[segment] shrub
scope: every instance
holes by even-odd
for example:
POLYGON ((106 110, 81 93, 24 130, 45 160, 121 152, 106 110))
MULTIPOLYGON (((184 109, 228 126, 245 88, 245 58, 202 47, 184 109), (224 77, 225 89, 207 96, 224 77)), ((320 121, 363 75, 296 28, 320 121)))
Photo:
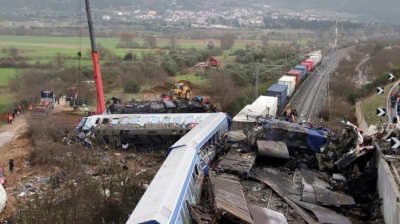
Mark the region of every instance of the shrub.
POLYGON ((141 87, 135 80, 131 80, 125 84, 124 87, 124 92, 127 93, 139 93, 141 89, 141 87))

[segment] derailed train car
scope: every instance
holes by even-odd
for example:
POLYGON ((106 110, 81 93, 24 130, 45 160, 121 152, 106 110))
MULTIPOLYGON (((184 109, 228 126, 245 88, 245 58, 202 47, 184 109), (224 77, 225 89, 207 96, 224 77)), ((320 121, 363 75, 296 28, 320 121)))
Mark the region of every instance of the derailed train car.
POLYGON ((298 124, 271 118, 258 118, 260 125, 255 127, 248 133, 248 137, 250 144, 256 146, 258 140, 262 139, 263 140, 281 142, 285 143, 288 148, 296 148, 297 150, 301 149, 309 152, 317 153, 321 153, 321 147, 327 143, 329 139, 329 137, 333 135, 332 131, 326 128, 320 127, 316 128, 311 126, 307 124, 298 124))
POLYGON ((111 114, 95 115, 84 118, 75 129, 75 133, 83 140, 86 136, 95 135, 97 139, 105 139, 107 142, 115 140, 122 141, 133 144, 156 144, 169 141, 175 141, 187 133, 213 113, 173 113, 169 114, 158 113, 154 114, 111 114))
POLYGON ((169 148, 169 154, 134 210, 127 222, 128 224, 147 223, 193 223, 192 219, 190 215, 187 203, 199 203, 203 181, 208 169, 207 165, 213 158, 216 154, 213 144, 217 140, 226 132, 230 129, 231 120, 228 114, 222 113, 213 113, 169 148))
POLYGON ((205 103, 193 101, 189 101, 186 99, 177 99, 175 100, 168 100, 146 101, 133 101, 129 102, 124 105, 120 104, 112 104, 108 109, 109 113, 114 114, 122 114, 155 113, 196 113, 213 112, 217 112, 217 108, 212 104, 208 101, 205 103))

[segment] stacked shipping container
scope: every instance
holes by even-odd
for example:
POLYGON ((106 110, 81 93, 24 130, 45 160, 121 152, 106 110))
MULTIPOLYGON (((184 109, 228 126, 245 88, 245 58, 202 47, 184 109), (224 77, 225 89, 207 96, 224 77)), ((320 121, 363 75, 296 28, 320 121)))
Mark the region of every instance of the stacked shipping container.
POLYGON ((321 51, 317 51, 309 54, 307 59, 303 61, 300 65, 297 65, 292 69, 284 76, 279 79, 278 84, 273 84, 266 92, 266 96, 277 97, 278 101, 278 108, 283 109, 288 97, 292 96, 296 90, 301 84, 304 79, 310 74, 312 70, 322 62, 322 56, 321 51))

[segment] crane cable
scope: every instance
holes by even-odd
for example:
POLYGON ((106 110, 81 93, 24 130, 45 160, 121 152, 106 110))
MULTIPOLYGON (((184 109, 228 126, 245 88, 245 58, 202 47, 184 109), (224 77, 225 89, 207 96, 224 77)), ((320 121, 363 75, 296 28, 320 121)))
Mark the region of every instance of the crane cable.
MULTIPOLYGON (((78 13, 77 11, 78 17, 78 38, 78 44, 77 42, 78 48, 78 54, 77 52, 78 60, 78 97, 76 98, 80 97, 80 86, 81 82, 80 78, 81 74, 81 55, 82 57, 81 48, 82 28, 82 21, 81 16, 82 8, 81 1, 83 0, 77 0, 77 7, 78 13)), ((76 100, 78 100, 77 98, 76 100)))

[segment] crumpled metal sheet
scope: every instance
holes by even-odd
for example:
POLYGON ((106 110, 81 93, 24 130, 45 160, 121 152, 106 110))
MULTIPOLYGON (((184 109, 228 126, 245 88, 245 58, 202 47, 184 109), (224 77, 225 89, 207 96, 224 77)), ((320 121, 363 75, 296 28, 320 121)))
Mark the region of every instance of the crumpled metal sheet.
POLYGON ((253 224, 254 222, 249 211, 246 200, 243 193, 242 186, 240 182, 238 177, 226 174, 219 175, 210 175, 210 182, 214 200, 216 213, 221 217, 223 217, 234 222, 234 223, 253 224))
POLYGON ((257 140, 258 152, 259 155, 272 157, 279 158, 289 159, 290 157, 288 149, 285 143, 283 142, 275 141, 257 140))
POLYGON ((242 130, 238 130, 234 131, 229 131, 226 136, 225 141, 227 143, 232 143, 244 141, 248 138, 247 137, 242 130))
POLYGON ((341 215, 335 212, 330 209, 297 200, 291 193, 290 195, 290 189, 294 189, 297 188, 295 184, 277 176, 272 174, 258 171, 255 171, 251 177, 260 181, 268 185, 286 201, 300 215, 303 219, 309 223, 320 223, 343 224, 351 224, 351 222, 348 218, 341 215), (293 203, 294 203, 303 208, 309 210, 314 213, 318 220, 318 222, 316 222, 308 215, 303 211, 299 209, 295 206, 293 207, 293 203))
POLYGON ((314 187, 304 182, 303 183, 303 194, 301 200, 307 202, 314 204, 317 204, 317 201, 315 192, 314 187))
MULTIPOLYGON (((343 194, 338 193, 334 191, 327 189, 330 186, 328 182, 318 179, 324 177, 323 173, 317 172, 310 170, 303 166, 300 167, 304 181, 307 185, 304 187, 308 187, 308 192, 312 192, 308 185, 312 186, 316 199, 315 203, 311 198, 305 198, 310 200, 304 200, 310 203, 317 204, 317 202, 328 205, 348 205, 355 204, 354 199, 350 196, 343 194)), ((303 198, 304 196, 304 189, 303 191, 303 198)))
POLYGON ((323 204, 330 205, 351 205, 355 204, 353 197, 335 192, 328 189, 321 188, 315 187, 316 200, 319 202, 323 204))
POLYGON ((250 170, 253 166, 255 162, 256 156, 257 155, 253 152, 247 153, 241 153, 239 150, 235 149, 230 149, 226 155, 224 157, 219 163, 217 167, 217 168, 222 170, 227 173, 231 173, 247 177, 249 174, 250 170))
POLYGON ((287 221, 285 217, 282 213, 265 208, 252 204, 248 204, 248 207, 251 214, 255 223, 258 224, 264 223, 273 224, 287 224, 287 221))

